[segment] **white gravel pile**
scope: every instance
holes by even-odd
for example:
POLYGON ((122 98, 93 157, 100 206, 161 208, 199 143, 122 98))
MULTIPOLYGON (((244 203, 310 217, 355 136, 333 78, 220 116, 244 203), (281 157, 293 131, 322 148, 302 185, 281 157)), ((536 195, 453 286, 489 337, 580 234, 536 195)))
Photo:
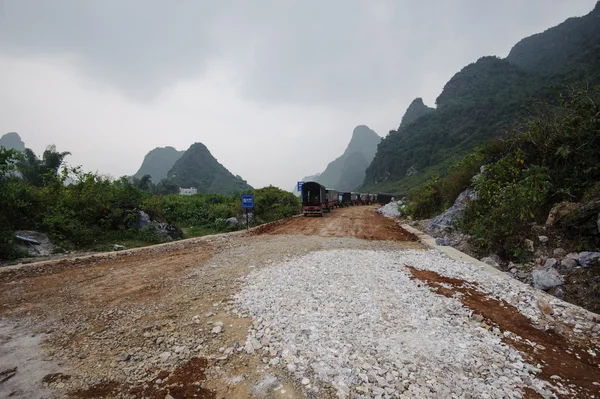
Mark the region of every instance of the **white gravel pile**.
POLYGON ((385 205, 378 208, 377 212, 382 215, 386 217, 396 218, 402 216, 402 214, 399 210, 398 208, 401 204, 402 206, 402 201, 399 201, 395 202, 391 202, 385 205))
POLYGON ((536 367, 526 363, 518 352, 501 341, 502 333, 498 329, 488 330, 457 300, 432 293, 423 282, 409 279, 409 272, 404 265, 435 270, 444 274, 482 283, 482 288, 512 302, 517 298, 528 317, 536 318, 538 314, 526 287, 483 272, 475 266, 451 260, 436 251, 406 251, 400 252, 341 249, 317 252, 250 274, 237 298, 239 306, 253 315, 254 323, 249 332, 245 349, 249 353, 259 352, 270 365, 287 368, 308 390, 319 392, 324 383, 335 388, 339 397, 420 398, 472 397, 477 398, 520 398, 524 395, 516 388, 528 386, 550 398, 549 383, 535 379, 536 367))

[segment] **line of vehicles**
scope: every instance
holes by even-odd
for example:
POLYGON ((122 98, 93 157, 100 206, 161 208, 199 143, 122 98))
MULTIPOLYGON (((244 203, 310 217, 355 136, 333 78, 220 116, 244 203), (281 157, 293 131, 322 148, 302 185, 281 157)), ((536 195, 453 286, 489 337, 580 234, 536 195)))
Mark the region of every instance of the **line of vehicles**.
POLYGON ((301 189, 302 211, 305 217, 312 214, 322 216, 326 212, 330 212, 335 208, 362 205, 379 204, 384 205, 395 200, 395 196, 391 194, 377 194, 353 192, 339 192, 333 189, 329 189, 317 182, 304 182, 301 189))

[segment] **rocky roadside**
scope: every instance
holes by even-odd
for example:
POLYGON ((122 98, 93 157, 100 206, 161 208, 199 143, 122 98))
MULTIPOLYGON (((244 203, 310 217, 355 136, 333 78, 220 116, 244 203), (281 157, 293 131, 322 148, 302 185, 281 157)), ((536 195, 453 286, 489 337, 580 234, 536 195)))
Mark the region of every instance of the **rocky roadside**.
MULTIPOLYGON (((476 193, 469 189, 459 195, 453 206, 438 216, 428 220, 408 221, 412 225, 436 238, 436 244, 451 246, 468 255, 478 258, 482 261, 537 289, 545 291, 556 297, 583 307, 594 312, 600 312, 600 302, 597 298, 596 287, 600 282, 600 252, 574 250, 574 243, 566 239, 560 229, 556 229, 555 225, 566 219, 579 208, 569 203, 558 204, 551 212, 545 225, 532 225, 530 238, 524 241, 527 255, 532 261, 514 262, 502 260, 496 253, 478 254, 470 244, 470 237, 459 232, 456 227, 468 203, 477 199, 476 193)), ((597 232, 600 233, 600 224, 597 224, 597 232)), ((598 223, 600 223, 600 214, 598 214, 598 223)))

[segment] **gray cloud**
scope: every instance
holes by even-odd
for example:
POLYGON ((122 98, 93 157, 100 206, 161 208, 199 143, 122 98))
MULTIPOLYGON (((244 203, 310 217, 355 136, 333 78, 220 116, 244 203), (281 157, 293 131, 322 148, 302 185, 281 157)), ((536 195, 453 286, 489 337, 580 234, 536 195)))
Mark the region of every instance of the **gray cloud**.
POLYGON ((10 0, 4 2, 0 18, 0 52, 16 55, 61 55, 76 63, 90 76, 97 79, 105 80, 139 99, 150 98, 177 81, 203 72, 207 60, 219 53, 209 33, 218 2, 205 2, 187 1, 167 2, 163 1, 127 0, 80 1, 76 0, 10 0))
POLYGON ((290 189, 297 178, 323 170, 327 163, 342 153, 355 125, 366 124, 382 135, 397 126, 408 104, 417 96, 432 106, 446 81, 463 67, 485 55, 505 56, 517 40, 556 25, 568 17, 582 15, 593 9, 596 0, 508 0, 504 1, 458 0, 439 1, 361 0, 185 1, 129 0, 0 0, 0 121, 0 133, 18 131, 28 146, 39 152, 48 144, 55 142, 59 149, 72 151, 71 163, 116 176, 135 173, 145 153, 157 146, 173 145, 182 150, 201 140, 225 166, 257 187, 271 183, 290 189), (315 146, 309 158, 299 151, 309 133, 319 137, 323 145, 315 146))
POLYGON ((591 11, 595 0, 570 1, 552 0, 512 0, 501 2, 473 0, 439 1, 356 0, 302 1, 149 1, 9 0, 4 3, 0 26, 0 51, 15 54, 62 54, 76 62, 91 77, 105 80, 138 99, 151 98, 173 83, 202 74, 209 60, 218 59, 228 64, 243 81, 239 85, 248 99, 274 102, 327 103, 334 101, 380 101, 396 95, 401 91, 431 97, 431 93, 414 93, 423 84, 423 73, 445 70, 445 78, 482 55, 505 55, 512 44, 522 37, 559 22, 573 10, 591 11))

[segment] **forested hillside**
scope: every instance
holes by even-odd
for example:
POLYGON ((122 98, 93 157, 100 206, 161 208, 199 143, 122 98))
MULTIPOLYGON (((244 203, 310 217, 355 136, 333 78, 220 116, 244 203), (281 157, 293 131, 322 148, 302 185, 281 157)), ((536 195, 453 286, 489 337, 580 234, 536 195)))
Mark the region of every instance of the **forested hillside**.
POLYGON ((179 158, 183 155, 185 151, 179 151, 172 147, 168 146, 166 147, 157 147, 150 151, 145 157, 138 171, 133 176, 140 179, 145 175, 150 175, 153 182, 157 183, 161 180, 167 177, 168 172, 179 158))
POLYGON ((229 194, 246 190, 253 189, 239 176, 234 176, 222 165, 215 159, 205 145, 201 143, 195 143, 178 159, 168 173, 168 179, 181 187, 196 187, 199 193, 214 193, 229 194))
POLYGON ((436 101, 437 108, 419 117, 412 124, 391 132, 382 140, 375 157, 367 169, 363 189, 377 191, 392 191, 403 193, 427 180, 434 173, 443 174, 451 163, 455 162, 480 143, 488 139, 503 135, 511 124, 528 114, 537 101, 545 101, 555 98, 551 86, 564 87, 568 84, 584 82, 591 85, 600 82, 600 8, 598 4, 593 11, 584 17, 570 19, 554 28, 520 41, 505 60, 495 57, 483 57, 476 62, 465 67, 449 81, 436 101))

